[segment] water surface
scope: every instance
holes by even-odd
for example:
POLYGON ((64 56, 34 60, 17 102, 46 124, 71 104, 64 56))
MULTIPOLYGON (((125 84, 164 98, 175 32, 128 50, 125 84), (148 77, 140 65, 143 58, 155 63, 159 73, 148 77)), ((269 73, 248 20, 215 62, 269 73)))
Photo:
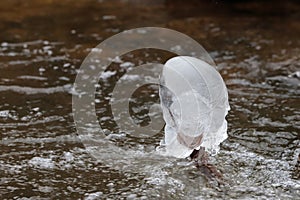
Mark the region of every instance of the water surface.
MULTIPOLYGON (((203 3, 160 0, 152 1, 55 1, 34 1, 29 2, 13 0, 0 2, 0 135, 1 139, 0 172, 0 199, 117 199, 268 199, 300 199, 299 161, 300 125, 299 120, 300 96, 300 39, 300 8, 296 1, 274 2, 223 3, 207 1, 203 3), (184 33, 201 43, 214 59, 229 91, 229 97, 231 109, 227 118, 229 126, 229 137, 221 146, 219 154, 210 160, 224 175, 224 186, 219 186, 214 182, 208 182, 190 161, 164 157, 155 153, 164 132, 159 132, 155 137, 139 139, 118 131, 116 124, 112 118, 109 106, 109 96, 118 77, 125 73, 123 65, 132 67, 152 61, 163 63, 174 55, 158 50, 148 49, 131 52, 112 63, 108 70, 116 72, 116 76, 109 77, 99 82, 102 86, 96 96, 96 107, 101 126, 105 129, 109 139, 116 146, 109 152, 102 152, 103 160, 95 160, 88 152, 77 136, 72 113, 72 86, 81 63, 91 49, 110 36, 127 29, 146 26, 167 27, 184 33)), ((157 87, 152 85, 139 88, 132 97, 132 112, 137 122, 146 126, 149 120, 147 107, 158 102, 157 87)))

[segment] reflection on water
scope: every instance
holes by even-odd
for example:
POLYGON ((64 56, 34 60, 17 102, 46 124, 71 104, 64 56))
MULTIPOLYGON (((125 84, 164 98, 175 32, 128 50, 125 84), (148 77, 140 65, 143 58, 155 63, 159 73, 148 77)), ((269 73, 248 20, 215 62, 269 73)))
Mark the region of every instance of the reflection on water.
MULTIPOLYGON (((89 199, 112 198, 145 199, 150 198, 171 199, 206 199, 211 198, 224 199, 296 199, 300 198, 299 165, 299 129, 300 61, 299 36, 300 32, 299 15, 299 5, 292 1, 270 4, 267 0, 262 4, 253 2, 245 3, 236 2, 228 4, 208 1, 205 3, 173 1, 75 1, 31 1, 31 3, 15 0, 1 2, 0 23, 0 124, 1 149, 0 162, 0 199, 24 198, 29 197, 43 199, 84 198, 89 199), (229 137, 221 146, 220 153, 210 160, 223 174, 225 183, 222 187, 208 182, 187 159, 180 160, 159 155, 155 150, 163 135, 162 131, 152 138, 137 139, 125 133, 118 133, 109 108, 109 95, 113 88, 114 77, 102 80, 103 90, 96 94, 97 112, 102 126, 106 129, 107 137, 115 146, 107 151, 100 152, 101 161, 96 161, 78 139, 72 117, 71 103, 72 87, 78 68, 91 49, 106 38, 125 29, 142 26, 157 26, 166 27, 180 31, 194 38, 204 46, 215 60, 229 90, 231 110, 228 116, 229 137)), ((113 62, 109 69, 119 75, 124 73, 122 69, 153 61, 163 62, 173 55, 155 50, 142 50, 126 54, 113 62)), ((137 91, 132 101, 132 111, 139 123, 149 123, 147 105, 158 101, 156 87, 148 86, 137 91)))

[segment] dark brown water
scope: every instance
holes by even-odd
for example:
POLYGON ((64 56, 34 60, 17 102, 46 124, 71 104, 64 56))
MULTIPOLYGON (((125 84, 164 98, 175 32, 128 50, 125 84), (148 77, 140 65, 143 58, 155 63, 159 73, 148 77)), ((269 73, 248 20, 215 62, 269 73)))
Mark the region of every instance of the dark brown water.
MULTIPOLYGON (((206 1, 201 3, 192 2, 159 0, 151 1, 96 1, 92 0, 64 1, 53 0, 39 1, 0 1, 0 135, 1 139, 0 172, 0 199, 7 199, 123 199, 300 199, 300 186, 299 173, 296 169, 297 161, 300 150, 300 89, 300 5, 294 1, 246 3, 232 2, 206 1), (118 156, 118 149, 112 149, 112 154, 103 153, 103 160, 97 161, 89 154, 77 136, 72 113, 72 88, 77 72, 83 60, 93 48, 105 39, 124 30, 146 26, 166 27, 184 33, 201 43, 214 59, 229 91, 231 110, 227 118, 229 126, 229 137, 221 146, 220 153, 210 161, 223 173, 225 185, 220 187, 206 181, 188 160, 178 160, 157 155, 153 153, 163 135, 162 131, 154 137, 145 139, 137 139, 117 132, 116 123, 111 119, 106 96, 114 86, 113 78, 103 83, 103 92, 96 96, 98 100, 97 109, 101 125, 106 128, 112 142, 124 151, 118 156)), ((154 61, 163 62, 172 55, 166 52, 151 49, 132 52, 121 57, 121 62, 114 62, 110 68, 115 69, 122 74, 118 67, 125 62, 129 62, 133 65, 154 61)), ((135 117, 147 125, 147 105, 158 101, 156 87, 140 88, 135 94, 141 98, 132 103, 136 106, 141 106, 135 117)))

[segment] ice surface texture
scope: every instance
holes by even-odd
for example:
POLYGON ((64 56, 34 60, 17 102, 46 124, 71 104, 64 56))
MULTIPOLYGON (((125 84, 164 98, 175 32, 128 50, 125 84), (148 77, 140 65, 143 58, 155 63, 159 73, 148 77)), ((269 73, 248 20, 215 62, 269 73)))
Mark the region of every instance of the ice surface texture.
POLYGON ((228 93, 224 82, 221 76, 214 67, 199 59, 187 56, 177 56, 168 60, 164 66, 160 82, 161 86, 159 92, 164 119, 166 123, 165 130, 165 137, 162 143, 165 146, 167 154, 173 156, 180 158, 184 158, 190 155, 194 149, 199 149, 201 145, 209 151, 214 152, 218 151, 219 144, 227 138, 227 122, 225 118, 230 108, 228 101, 228 93))

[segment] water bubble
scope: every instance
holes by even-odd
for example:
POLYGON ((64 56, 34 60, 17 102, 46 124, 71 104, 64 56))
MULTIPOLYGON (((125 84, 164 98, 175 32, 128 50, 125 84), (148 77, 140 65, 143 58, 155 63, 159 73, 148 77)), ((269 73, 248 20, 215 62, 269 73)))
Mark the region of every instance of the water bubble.
POLYGON ((220 143, 227 138, 227 124, 225 117, 229 109, 228 96, 227 90, 223 80, 219 73, 212 66, 201 60, 193 57, 185 56, 179 56, 168 60, 164 66, 161 78, 160 94, 161 104, 163 111, 164 120, 166 121, 164 146, 166 146, 167 153, 176 157, 183 158, 189 156, 194 149, 199 149, 201 145, 215 154, 220 143))

